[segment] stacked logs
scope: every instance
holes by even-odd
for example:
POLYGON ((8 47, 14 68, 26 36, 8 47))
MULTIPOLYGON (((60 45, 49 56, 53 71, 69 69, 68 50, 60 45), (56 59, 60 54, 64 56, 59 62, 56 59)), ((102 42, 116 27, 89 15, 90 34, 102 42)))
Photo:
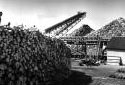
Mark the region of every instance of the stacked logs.
POLYGON ((45 85, 49 85, 58 81, 61 81, 69 76, 70 72, 70 59, 69 59, 71 55, 70 49, 60 40, 56 39, 52 39, 43 35, 38 31, 30 31, 27 29, 23 29, 19 27, 7 28, 1 26, 0 29, 0 85, 40 85, 38 84, 45 85))

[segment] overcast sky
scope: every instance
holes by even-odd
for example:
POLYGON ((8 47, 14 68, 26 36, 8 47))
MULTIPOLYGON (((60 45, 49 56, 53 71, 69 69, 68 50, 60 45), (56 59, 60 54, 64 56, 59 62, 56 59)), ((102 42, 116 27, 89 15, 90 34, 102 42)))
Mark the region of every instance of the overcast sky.
POLYGON ((10 21, 12 25, 16 25, 23 24, 31 26, 35 25, 41 29, 39 30, 42 30, 61 21, 74 15, 77 14, 78 11, 85 11, 87 12, 87 16, 86 17, 82 22, 83 24, 87 24, 91 26, 95 30, 100 28, 111 21, 120 17, 121 17, 125 18, 125 9, 124 11, 125 5, 125 0, 0 0, 0 11, 4 12, 3 13, 2 20, 2 24, 6 24, 10 21))

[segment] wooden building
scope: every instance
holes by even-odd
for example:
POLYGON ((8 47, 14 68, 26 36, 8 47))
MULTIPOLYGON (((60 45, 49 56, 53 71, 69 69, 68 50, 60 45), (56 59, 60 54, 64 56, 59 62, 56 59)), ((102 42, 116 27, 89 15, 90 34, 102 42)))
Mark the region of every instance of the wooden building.
POLYGON ((125 37, 113 37, 108 43, 106 50, 107 54, 107 64, 114 65, 125 65, 125 37))

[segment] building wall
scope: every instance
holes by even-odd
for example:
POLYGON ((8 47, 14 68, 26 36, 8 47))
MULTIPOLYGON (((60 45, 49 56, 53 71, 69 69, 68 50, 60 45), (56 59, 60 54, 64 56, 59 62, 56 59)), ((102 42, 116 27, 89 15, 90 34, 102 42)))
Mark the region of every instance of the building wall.
MULTIPOLYGON (((122 51, 118 50, 120 51, 107 50, 107 62, 110 61, 110 62, 115 61, 117 62, 117 59, 120 59, 121 56, 122 62, 125 66, 125 51, 122 51)), ((109 63, 112 64, 118 65, 118 63, 109 63)))

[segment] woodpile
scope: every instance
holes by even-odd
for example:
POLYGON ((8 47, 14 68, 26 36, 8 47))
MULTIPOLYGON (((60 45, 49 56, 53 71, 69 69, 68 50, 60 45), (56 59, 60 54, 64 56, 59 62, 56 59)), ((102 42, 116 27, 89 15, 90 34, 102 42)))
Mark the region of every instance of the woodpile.
POLYGON ((2 26, 0 28, 0 85, 43 85, 49 85, 57 81, 60 81, 68 77, 70 73, 70 59, 69 59, 71 55, 70 49, 66 47, 66 45, 60 40, 56 39, 52 39, 43 35, 38 31, 30 31, 27 29, 19 28, 21 27, 6 28, 2 26))

